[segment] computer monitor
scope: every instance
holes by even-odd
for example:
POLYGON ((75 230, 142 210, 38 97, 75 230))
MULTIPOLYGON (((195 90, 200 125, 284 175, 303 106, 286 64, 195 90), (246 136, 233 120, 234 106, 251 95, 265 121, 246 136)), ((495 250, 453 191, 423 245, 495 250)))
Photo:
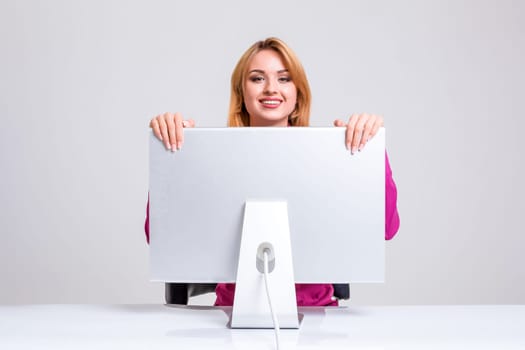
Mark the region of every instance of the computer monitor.
POLYGON ((152 281, 195 283, 236 282, 246 202, 278 202, 286 204, 290 238, 294 281, 298 283, 335 283, 384 282, 385 184, 385 132, 383 128, 367 144, 363 151, 352 154, 345 146, 345 128, 318 128, 314 127, 264 128, 201 128, 185 129, 183 149, 175 152, 168 151, 152 133, 150 137, 150 266, 152 281))

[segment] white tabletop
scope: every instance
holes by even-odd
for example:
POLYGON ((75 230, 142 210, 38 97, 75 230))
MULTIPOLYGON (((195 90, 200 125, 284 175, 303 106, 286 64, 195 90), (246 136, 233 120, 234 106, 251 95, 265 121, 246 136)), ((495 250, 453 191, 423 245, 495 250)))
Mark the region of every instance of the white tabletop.
MULTIPOLYGON (((274 330, 253 330, 231 329, 227 327, 229 309, 208 307, 170 307, 162 305, 17 305, 13 306, 0 306, 0 349, 155 349, 274 349, 274 330)), ((304 317, 300 330, 281 330, 283 349, 502 349, 525 349, 525 305, 495 306, 399 306, 320 308, 301 308, 304 317)))

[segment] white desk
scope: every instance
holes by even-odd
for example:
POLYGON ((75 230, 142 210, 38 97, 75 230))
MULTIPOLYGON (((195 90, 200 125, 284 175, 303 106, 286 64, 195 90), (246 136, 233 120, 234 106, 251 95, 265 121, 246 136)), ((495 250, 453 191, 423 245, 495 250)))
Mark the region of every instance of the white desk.
MULTIPOLYGON (((14 306, 0 306, 0 349, 10 350, 23 349, 142 349, 274 349, 274 330, 233 330, 226 327, 229 320, 227 308, 193 307, 169 307, 161 305, 18 305, 14 306)), ((281 330, 281 336, 284 349, 466 349, 525 349, 525 305, 513 306, 420 306, 319 308, 299 309, 305 315, 300 330, 281 330)))

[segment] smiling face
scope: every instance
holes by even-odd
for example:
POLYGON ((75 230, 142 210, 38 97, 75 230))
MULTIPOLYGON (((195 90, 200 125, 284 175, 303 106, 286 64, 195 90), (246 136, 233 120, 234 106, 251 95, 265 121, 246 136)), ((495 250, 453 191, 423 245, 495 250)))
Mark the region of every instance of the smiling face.
POLYGON ((297 102, 297 88, 292 80, 289 72, 278 53, 270 49, 260 51, 254 55, 249 64, 244 85, 244 104, 250 118, 250 126, 288 126, 288 118, 294 110, 297 102))

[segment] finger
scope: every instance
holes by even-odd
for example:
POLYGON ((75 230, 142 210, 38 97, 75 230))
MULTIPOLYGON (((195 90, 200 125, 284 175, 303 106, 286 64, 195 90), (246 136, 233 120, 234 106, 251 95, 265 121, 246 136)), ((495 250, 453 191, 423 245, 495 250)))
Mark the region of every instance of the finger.
POLYGON ((171 150, 174 151, 176 150, 176 126, 174 120, 174 115, 171 113, 165 113, 164 115, 164 119, 166 122, 168 130, 169 138, 169 142, 171 150))
POLYGON ((150 128, 152 128, 154 134, 158 139, 162 141, 162 137, 159 126, 158 122, 155 117, 150 122, 150 128))
POLYGON ((384 125, 383 117, 380 116, 375 122, 373 127, 372 130, 370 138, 374 137, 382 126, 384 125))
POLYGON ((194 128, 195 126, 195 121, 192 119, 188 119, 187 121, 186 119, 186 123, 185 127, 190 128, 194 128))
POLYGON ((377 118, 376 116, 372 115, 365 124, 363 132, 361 141, 358 148, 358 151, 361 151, 365 146, 371 137, 372 132, 377 118))
POLYGON ((161 136, 162 134, 162 139, 167 150, 169 150, 171 149, 169 136, 168 132, 168 128, 165 119, 162 117, 164 116, 159 116, 156 118, 159 125, 161 136))
POLYGON ((336 119, 335 121, 334 119, 333 125, 336 127, 343 127, 345 126, 344 122, 340 119, 336 119))
POLYGON ((182 120, 182 127, 185 128, 191 128, 195 126, 195 122, 191 119, 187 119, 189 120, 182 120))
POLYGON ((363 133, 365 125, 369 117, 369 115, 365 114, 361 114, 358 119, 358 120, 354 129, 353 138, 351 148, 352 154, 356 152, 358 149, 360 144, 363 137, 363 133))
POLYGON ((354 136, 354 132, 355 126, 359 117, 357 114, 353 114, 349 119, 349 121, 346 127, 347 127, 346 132, 346 138, 345 142, 346 144, 346 148, 351 151, 352 155, 355 151, 351 148, 354 136))
POLYGON ((182 123, 183 119, 181 114, 177 112, 174 117, 175 127, 176 144, 174 145, 178 151, 179 150, 183 147, 182 146, 184 140, 183 129, 183 125, 182 123))

